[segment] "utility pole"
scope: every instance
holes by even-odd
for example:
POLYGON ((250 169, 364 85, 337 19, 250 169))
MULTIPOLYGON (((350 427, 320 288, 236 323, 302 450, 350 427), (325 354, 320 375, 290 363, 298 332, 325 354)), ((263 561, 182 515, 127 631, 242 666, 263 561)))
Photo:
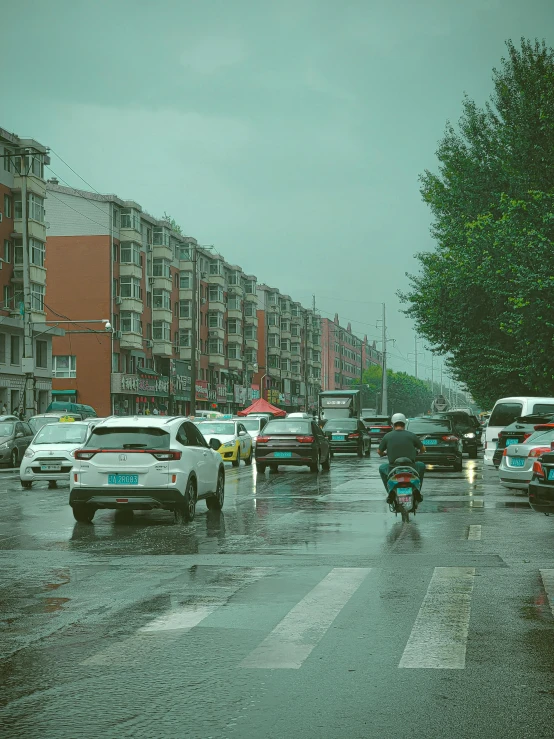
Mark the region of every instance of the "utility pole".
POLYGON ((382 386, 381 409, 381 415, 387 415, 388 409, 387 384, 387 373, 386 352, 387 348, 386 327, 386 311, 385 302, 382 305, 382 343, 383 347, 382 352, 382 386))
POLYGON ((198 331, 197 322, 197 300, 198 286, 197 263, 197 244, 191 244, 193 269, 192 280, 192 298, 191 317, 192 321, 191 342, 191 378, 190 415, 194 416, 196 413, 196 391, 197 369, 197 335, 198 331))
POLYGON ((308 384, 308 357, 309 353, 308 342, 308 310, 305 313, 305 324, 304 331, 305 351, 304 376, 305 390, 305 411, 308 412, 309 403, 308 384))
POLYGON ((360 339, 360 411, 363 404, 363 369, 364 371, 363 362, 363 340, 360 339))
MULTIPOLYGON (((25 418, 29 418, 35 414, 35 375, 32 326, 32 297, 31 292, 28 229, 27 177, 26 153, 24 149, 20 154, 21 201, 22 205, 22 236, 23 258, 23 300, 24 312, 23 316, 24 328, 24 348, 22 364, 22 369, 25 374, 24 404, 20 398, 19 405, 24 407, 25 418)), ((29 166, 30 168, 33 155, 30 151, 29 156, 29 166)))
POLYGON ((415 378, 418 379, 418 351, 417 334, 415 337, 415 378))
POLYGON ((441 362, 440 375, 440 394, 442 397, 443 393, 443 365, 441 362))

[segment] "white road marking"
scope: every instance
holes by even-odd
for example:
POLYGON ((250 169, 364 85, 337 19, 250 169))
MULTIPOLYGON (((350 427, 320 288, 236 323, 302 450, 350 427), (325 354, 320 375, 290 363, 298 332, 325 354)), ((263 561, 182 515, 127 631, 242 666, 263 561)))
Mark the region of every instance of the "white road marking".
POLYGON ((436 567, 434 572, 399 665, 402 668, 464 669, 475 569, 467 567, 436 567))
POLYGON ((241 663, 241 667, 267 669, 299 669, 327 631, 344 606, 356 591, 372 568, 335 568, 322 580, 291 610, 258 647, 253 650, 241 663))
POLYGON ((540 572, 544 587, 548 598, 552 613, 554 614, 554 569, 541 569, 540 572))
POLYGON ((482 530, 481 525, 470 525, 469 527, 467 539, 470 540, 481 540, 482 530))
MULTIPOLYGON (((244 587, 258 580, 272 572, 274 568, 268 567, 250 569, 233 585, 210 590, 209 603, 201 605, 190 603, 176 603, 165 613, 157 617, 138 629, 134 635, 111 645, 81 662, 82 665, 101 665, 120 664, 134 661, 134 659, 143 657, 147 650, 157 646, 160 638, 164 639, 167 646, 167 638, 176 639, 197 626, 214 611, 228 602, 232 596, 244 587)), ((178 601, 178 596, 172 596, 172 600, 178 601)))

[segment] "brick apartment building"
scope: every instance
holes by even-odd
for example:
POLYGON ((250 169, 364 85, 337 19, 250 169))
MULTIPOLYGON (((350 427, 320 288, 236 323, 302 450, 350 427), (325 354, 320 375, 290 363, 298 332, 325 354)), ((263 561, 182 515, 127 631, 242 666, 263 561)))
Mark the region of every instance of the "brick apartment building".
MULTIPOLYGON (((192 331, 193 269, 197 268, 197 379, 195 391, 197 407, 235 412, 259 396, 262 379, 275 402, 284 406, 293 396, 290 352, 285 348, 285 369, 273 367, 267 372, 265 291, 257 292, 257 278, 190 238, 172 230, 170 223, 152 217, 135 202, 60 186, 55 179, 47 183, 49 202, 49 226, 46 261, 50 276, 46 300, 50 319, 64 317, 80 322, 80 332, 54 339, 54 391, 57 396, 93 405, 99 415, 139 413, 154 409, 185 414, 189 412, 192 331), (110 333, 104 330, 101 320, 109 320, 114 330, 110 333)), ((286 347, 291 340, 289 309, 283 316, 283 336, 286 347)), ((311 344, 319 335, 319 319, 313 318, 311 344)), ((299 408, 302 388, 296 384, 294 397, 299 408)), ((294 377, 302 383, 301 369, 294 377)), ((310 374, 313 389, 316 378, 310 374)))
POLYGON ((22 410, 26 377, 22 369, 22 359, 24 346, 23 307, 23 268, 22 167, 21 152, 26 152, 23 164, 27 188, 27 225, 31 303, 30 308, 33 327, 33 346, 35 365, 34 393, 36 411, 43 412, 50 402, 52 385, 52 335, 44 323, 46 317, 44 301, 46 280, 45 255, 46 230, 45 223, 45 204, 46 186, 44 178, 44 165, 50 163, 46 147, 31 139, 21 138, 0 128, 0 293, 1 297, 0 358, 0 407, 6 405, 9 412, 22 410))
POLYGON ((321 318, 322 337, 321 341, 322 355, 322 384, 324 390, 346 389, 354 383, 359 383, 361 371, 366 369, 373 364, 382 365, 382 353, 377 350, 375 340, 371 344, 365 335, 362 340, 352 332, 350 322, 346 328, 340 326, 338 314, 333 319, 321 318))

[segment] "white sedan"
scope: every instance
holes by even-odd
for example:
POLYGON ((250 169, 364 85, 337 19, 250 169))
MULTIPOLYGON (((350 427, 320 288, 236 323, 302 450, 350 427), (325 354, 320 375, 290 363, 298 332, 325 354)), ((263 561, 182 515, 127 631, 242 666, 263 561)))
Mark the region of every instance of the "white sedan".
POLYGON ((248 466, 252 464, 253 454, 253 445, 252 438, 248 432, 242 421, 234 419, 229 420, 201 421, 195 422, 197 426, 208 443, 214 440, 218 440, 221 444, 218 450, 223 460, 232 462, 234 467, 238 467, 242 458, 248 466))
POLYGON ((86 440, 90 432, 91 424, 84 422, 72 422, 70 423, 50 423, 42 427, 34 437, 24 454, 20 467, 20 480, 23 488, 31 488, 33 483, 39 481, 48 481, 50 487, 55 487, 58 481, 69 481, 70 473, 75 460, 73 454, 75 450, 80 448, 86 440))
POLYGON ((511 444, 504 449, 499 468, 500 484, 507 488, 527 490, 533 475, 533 466, 536 459, 544 453, 551 451, 551 444, 554 440, 554 427, 548 424, 537 426, 534 433, 522 443, 511 444))

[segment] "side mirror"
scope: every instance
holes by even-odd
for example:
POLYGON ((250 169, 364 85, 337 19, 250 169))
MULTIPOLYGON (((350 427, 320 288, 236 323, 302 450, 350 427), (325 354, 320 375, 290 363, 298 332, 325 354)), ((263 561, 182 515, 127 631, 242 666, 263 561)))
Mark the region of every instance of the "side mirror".
POLYGON ((244 431, 240 431, 239 434, 239 436, 246 436, 246 432, 244 431))
POLYGON ((20 438, 24 436, 24 433, 20 431, 16 433, 16 438, 20 438))
POLYGON ((218 451, 220 449, 221 445, 221 444, 220 440, 213 438, 212 438, 209 443, 210 448, 214 450, 214 451, 218 451))

